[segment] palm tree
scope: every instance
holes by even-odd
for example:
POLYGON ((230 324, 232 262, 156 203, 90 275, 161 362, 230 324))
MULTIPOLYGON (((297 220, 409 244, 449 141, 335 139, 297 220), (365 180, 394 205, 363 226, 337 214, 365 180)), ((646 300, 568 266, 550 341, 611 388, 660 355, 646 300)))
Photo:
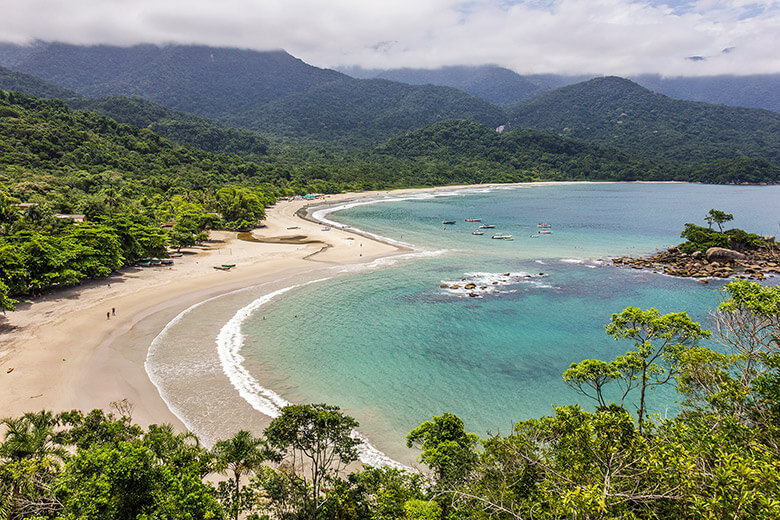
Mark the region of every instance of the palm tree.
POLYGON ((240 480, 242 476, 255 472, 265 461, 278 459, 278 455, 270 448, 262 437, 254 437, 249 431, 241 430, 228 440, 218 441, 215 445, 213 450, 216 458, 218 471, 223 474, 232 473, 233 485, 233 492, 232 511, 236 520, 237 520, 242 509, 240 497, 240 480))
POLYGON ((49 458, 63 460, 68 453, 61 442, 62 434, 55 431, 58 421, 51 412, 44 410, 36 413, 28 413, 18 418, 6 418, 0 421, 6 428, 5 441, 0 447, 0 456, 13 460, 33 459, 39 461, 49 458))

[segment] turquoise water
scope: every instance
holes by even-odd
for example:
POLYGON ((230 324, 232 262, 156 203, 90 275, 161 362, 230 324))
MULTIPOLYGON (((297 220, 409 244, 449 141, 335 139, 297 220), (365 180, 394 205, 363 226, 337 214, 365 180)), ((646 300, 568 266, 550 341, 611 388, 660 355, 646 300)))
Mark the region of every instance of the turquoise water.
MULTIPOLYGON (((561 379, 561 373, 573 362, 590 357, 608 360, 631 347, 608 337, 602 328, 612 314, 630 305, 658 308, 662 312, 684 311, 706 324, 708 312, 717 306, 719 281, 705 285, 642 271, 614 268, 606 259, 611 255, 649 253, 679 242, 679 233, 686 222, 700 222, 712 206, 735 214, 733 225, 768 234, 777 234, 779 187, 733 187, 672 184, 577 184, 480 191, 361 205, 328 215, 330 219, 440 253, 435 257, 404 261, 374 272, 334 278, 284 295, 244 323, 246 364, 258 379, 290 401, 323 402, 339 405, 361 422, 361 429, 379 449, 403 460, 403 440, 408 431, 433 415, 450 412, 461 416, 469 429, 480 434, 508 432, 515 421, 550 414, 552 405, 582 401, 561 379), (497 225, 480 237, 470 234, 480 224, 464 223, 466 217, 497 225), (466 291, 439 287, 476 281, 478 297, 470 297, 466 291), (532 239, 539 221, 551 224, 551 234, 532 239), (491 232, 512 233, 514 241, 490 240, 491 232), (442 225, 443 218, 457 220, 455 225, 442 225)), ((676 411, 673 392, 656 396, 655 411, 662 414, 676 411)))

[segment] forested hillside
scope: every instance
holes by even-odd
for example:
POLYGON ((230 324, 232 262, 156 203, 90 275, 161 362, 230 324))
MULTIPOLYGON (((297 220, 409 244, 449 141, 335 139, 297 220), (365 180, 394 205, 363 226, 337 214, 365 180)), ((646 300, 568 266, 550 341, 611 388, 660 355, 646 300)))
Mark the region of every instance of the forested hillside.
POLYGON ((342 138, 347 142, 376 144, 377 140, 448 118, 466 118, 496 126, 506 120, 503 111, 487 102, 454 89, 430 86, 412 86, 386 81, 360 81, 334 71, 312 67, 282 51, 260 52, 198 46, 157 46, 143 45, 126 48, 103 46, 88 47, 49 43, 40 43, 29 47, 0 45, 0 64, 44 79, 75 91, 82 96, 135 96, 158 103, 168 108, 202 116, 241 128, 287 136, 324 140, 342 138))
POLYGON ((341 139, 347 144, 364 144, 371 143, 445 119, 467 119, 494 127, 499 125, 506 119, 502 110, 484 101, 452 88, 428 86, 412 86, 385 80, 364 80, 346 79, 314 88, 304 93, 294 95, 233 117, 229 120, 233 125, 270 133, 301 138, 325 140, 341 139))
POLYGON ((780 182, 780 167, 761 159, 735 159, 716 161, 709 163, 688 163, 680 161, 663 161, 642 156, 534 130, 514 130, 499 134, 491 129, 470 121, 445 121, 390 140, 377 151, 394 157, 411 159, 421 165, 433 163, 464 170, 500 172, 504 175, 515 176, 521 173, 533 179, 621 180, 674 180, 715 183, 780 182))
POLYGON ((73 98, 79 96, 75 92, 44 80, 32 75, 11 70, 4 67, 0 67, 0 89, 10 91, 24 92, 32 96, 46 98, 61 98, 59 99, 73 98))
POLYGON ((0 65, 31 74, 75 91, 86 96, 138 96, 161 104, 169 108, 216 119, 228 114, 237 114, 276 99, 345 77, 340 73, 310 66, 283 51, 265 52, 197 46, 168 46, 140 45, 126 48, 110 46, 78 46, 55 43, 41 43, 28 47, 0 45, 0 65))
POLYGON ((676 100, 649 91, 628 80, 608 76, 562 88, 529 101, 510 111, 509 128, 534 128, 659 159, 692 162, 705 162, 742 157, 757 157, 765 159, 776 165, 780 164, 780 114, 758 109, 739 108, 676 100))
POLYGON ((268 153, 269 142, 267 138, 257 133, 241 130, 216 123, 210 120, 182 112, 171 110, 153 102, 139 98, 121 97, 109 97, 105 98, 83 98, 67 99, 67 104, 74 109, 98 113, 118 122, 148 129, 179 144, 192 146, 213 153, 237 154, 247 159, 256 161, 268 153))
POLYGON ((527 76, 522 76, 505 68, 487 65, 470 67, 464 66, 453 66, 436 69, 416 69, 406 68, 386 70, 368 70, 355 67, 342 69, 344 72, 356 78, 369 79, 380 78, 415 85, 423 85, 427 84, 453 87, 497 105, 515 104, 550 90, 544 83, 527 76))

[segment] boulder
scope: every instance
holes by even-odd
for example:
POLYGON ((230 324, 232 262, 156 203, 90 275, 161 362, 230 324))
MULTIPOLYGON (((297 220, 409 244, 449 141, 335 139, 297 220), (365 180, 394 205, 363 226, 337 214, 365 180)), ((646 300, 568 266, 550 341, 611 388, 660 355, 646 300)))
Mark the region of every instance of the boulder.
POLYGON ((679 253, 679 248, 675 245, 668 247, 668 252, 673 253, 679 253))
POLYGON ((703 255, 704 254, 700 251, 695 251, 695 252, 691 254, 691 258, 696 259, 700 259, 703 255))
POLYGON ((706 250, 706 256, 709 261, 724 261, 731 262, 737 260, 745 260, 747 257, 743 253, 725 248, 713 247, 706 250))
POLYGON ((763 240, 769 243, 774 243, 776 239, 776 237, 772 235, 765 235, 767 236, 762 236, 763 240))
POLYGON ((476 286, 476 284, 474 283, 467 283, 464 287, 464 289, 471 290, 469 289, 474 289, 476 286))

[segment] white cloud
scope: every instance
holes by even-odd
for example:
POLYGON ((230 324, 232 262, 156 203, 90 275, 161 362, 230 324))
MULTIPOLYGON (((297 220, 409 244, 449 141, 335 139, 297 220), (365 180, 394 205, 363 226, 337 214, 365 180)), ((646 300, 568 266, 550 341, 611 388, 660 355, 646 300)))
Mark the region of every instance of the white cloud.
POLYGON ((3 0, 0 38, 20 43, 35 40, 128 45, 136 43, 197 43, 265 50, 282 48, 309 63, 320 66, 359 65, 370 68, 423 67, 464 64, 500 64, 521 73, 545 72, 631 75, 648 71, 671 75, 779 73, 780 2, 744 0, 653 1, 625 0, 468 0, 296 0, 3 0), (706 57, 701 61, 687 60, 691 56, 706 57))

